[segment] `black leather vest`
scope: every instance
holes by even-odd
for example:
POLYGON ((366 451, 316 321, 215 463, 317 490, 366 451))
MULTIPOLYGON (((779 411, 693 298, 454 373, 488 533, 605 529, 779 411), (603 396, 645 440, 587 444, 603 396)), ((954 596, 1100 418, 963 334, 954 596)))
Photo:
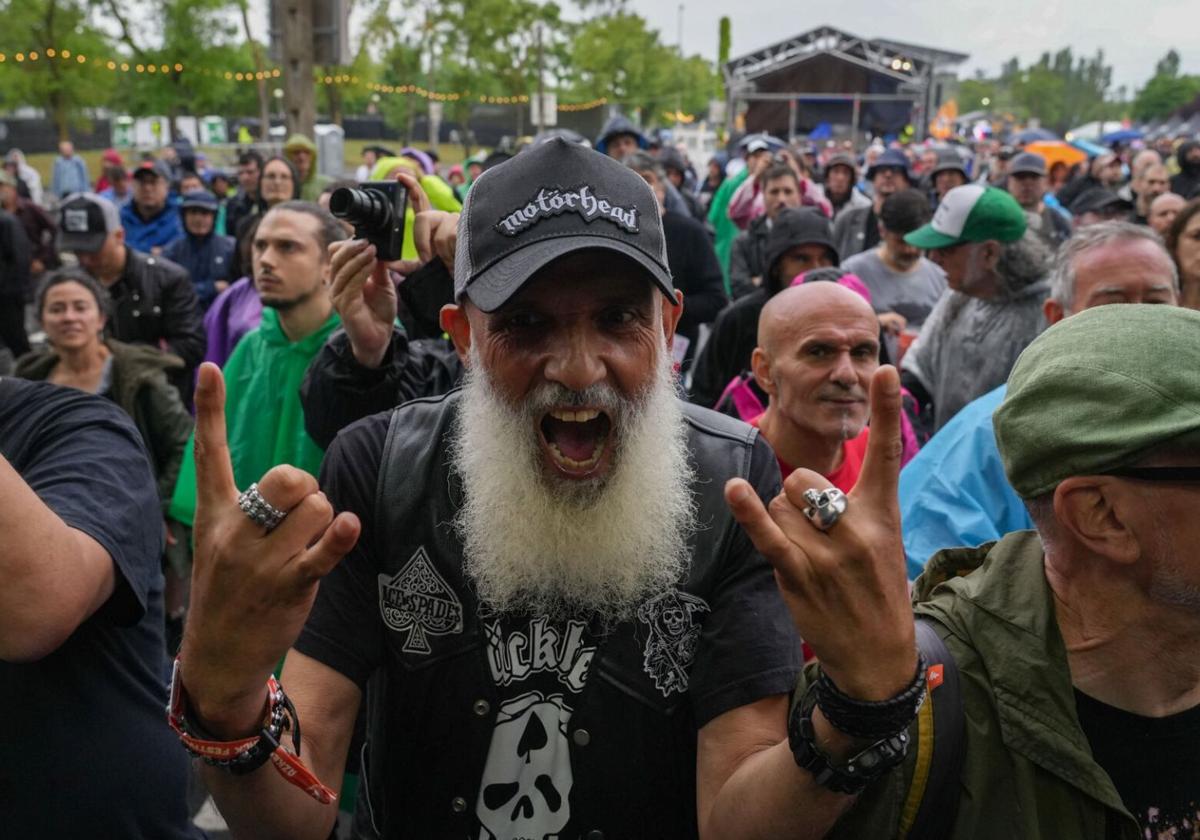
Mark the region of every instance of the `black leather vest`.
MULTIPOLYGON (((383 452, 375 512, 379 551, 380 619, 388 625, 386 664, 368 683, 368 733, 359 798, 359 827, 385 839, 482 837, 476 811, 482 771, 487 760, 499 700, 488 658, 487 623, 462 569, 462 548, 449 522, 459 506, 459 489, 450 468, 447 443, 458 402, 458 392, 410 403, 394 410, 383 452)), ((692 838, 696 837, 696 724, 686 684, 690 675, 657 672, 657 680, 647 663, 649 638, 655 631, 640 621, 624 622, 597 643, 585 686, 576 700, 567 728, 574 777, 569 822, 561 838, 692 838)), ((713 604, 733 561, 726 560, 734 524, 721 496, 725 477, 747 476, 757 430, 709 410, 686 405, 690 444, 700 480, 695 489, 702 526, 693 539, 693 566, 686 583, 670 595, 685 603, 713 604)), ((707 608, 694 612, 701 627, 707 608)))

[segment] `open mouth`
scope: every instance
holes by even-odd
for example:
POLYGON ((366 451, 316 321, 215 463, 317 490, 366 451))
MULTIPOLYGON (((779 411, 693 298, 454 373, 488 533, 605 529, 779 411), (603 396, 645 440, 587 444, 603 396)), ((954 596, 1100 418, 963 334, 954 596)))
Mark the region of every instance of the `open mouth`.
POLYGON ((544 415, 539 426, 542 440, 555 467, 560 471, 576 477, 585 477, 597 469, 609 449, 609 440, 612 424, 607 414, 597 409, 587 408, 561 408, 551 410, 544 415))

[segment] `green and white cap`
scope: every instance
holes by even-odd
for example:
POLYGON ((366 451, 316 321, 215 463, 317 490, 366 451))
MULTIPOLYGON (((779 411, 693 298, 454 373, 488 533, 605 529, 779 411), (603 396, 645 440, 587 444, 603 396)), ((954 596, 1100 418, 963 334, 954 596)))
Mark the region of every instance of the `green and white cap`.
POLYGON ((904 240, 909 244, 926 250, 945 248, 968 242, 995 240, 1006 243, 1018 240, 1025 234, 1027 223, 1025 212, 1014 198, 1006 191, 993 187, 976 184, 968 184, 949 190, 939 204, 931 222, 905 236, 904 240))

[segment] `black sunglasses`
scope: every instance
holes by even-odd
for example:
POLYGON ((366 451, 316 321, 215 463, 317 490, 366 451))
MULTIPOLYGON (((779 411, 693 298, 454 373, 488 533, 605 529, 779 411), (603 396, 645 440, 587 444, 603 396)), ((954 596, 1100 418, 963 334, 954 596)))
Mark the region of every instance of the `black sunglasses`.
POLYGON ((1163 467, 1130 467, 1109 471, 1107 475, 1144 481, 1157 482, 1200 482, 1200 466, 1182 467, 1165 466, 1163 467))

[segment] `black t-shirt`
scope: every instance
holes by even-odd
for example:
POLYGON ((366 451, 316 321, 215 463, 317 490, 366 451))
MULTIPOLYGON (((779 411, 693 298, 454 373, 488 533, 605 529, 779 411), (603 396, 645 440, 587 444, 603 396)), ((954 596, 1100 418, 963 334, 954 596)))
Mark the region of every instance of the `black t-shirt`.
POLYGON ((131 420, 107 399, 47 383, 4 378, 0 379, 0 452, 46 505, 69 525, 89 535, 108 551, 116 567, 116 588, 111 598, 54 652, 31 664, 0 662, 0 835, 15 840, 58 837, 164 838, 170 840, 202 836, 189 822, 186 807, 187 757, 164 720, 169 674, 164 644, 161 557, 164 535, 156 485, 141 438, 131 420))
MULTIPOLYGON (((460 755, 454 773, 477 776, 479 799, 462 803, 475 817, 472 837, 477 836, 540 836, 578 829, 573 812, 584 809, 580 779, 585 770, 572 764, 570 743, 579 745, 577 723, 593 683, 611 681, 613 672, 595 664, 631 633, 638 641, 637 670, 644 669, 661 704, 682 702, 689 712, 659 719, 664 730, 688 719, 698 728, 727 710, 791 689, 798 666, 798 644, 769 569, 738 530, 721 548, 723 560, 696 556, 695 569, 734 569, 704 599, 681 588, 646 601, 637 620, 605 635, 585 620, 550 621, 538 615, 482 616, 479 625, 487 667, 479 676, 494 689, 495 724, 481 769, 468 755, 460 755)), ((336 510, 351 510, 362 520, 362 538, 340 565, 322 581, 317 600, 295 649, 339 671, 362 687, 379 666, 395 671, 394 654, 401 646, 423 668, 422 655, 459 631, 447 625, 404 620, 404 609, 415 608, 418 597, 470 613, 473 609, 451 575, 439 573, 435 550, 403 551, 403 568, 395 575, 379 573, 383 556, 399 550, 374 523, 380 466, 390 414, 363 419, 338 436, 323 462, 321 485, 336 510), (386 616, 388 603, 398 605, 391 621, 386 616)), ((760 441, 748 455, 750 480, 767 498, 778 491, 778 472, 770 449, 760 441)), ((438 681, 437 708, 407 708, 399 712, 418 722, 469 707, 473 696, 459 697, 448 680, 438 681)), ((661 836, 674 836, 680 802, 661 803, 658 817, 671 823, 661 836)), ((637 777, 641 759, 627 751, 624 765, 611 771, 637 777)), ((423 762, 415 746, 397 737, 392 750, 407 750, 407 761, 423 762)), ((404 801, 403 785, 390 777, 381 787, 404 801)), ((694 794, 694 765, 680 769, 694 794)), ((402 682, 418 676, 401 668, 394 678, 402 682)), ((635 720, 613 724, 636 732, 635 720)), ((436 519, 447 522, 453 512, 438 511, 436 519)), ((690 728, 686 736, 694 753, 695 731, 690 728)), ((439 473, 430 480, 444 484, 447 478, 439 473)), ((421 809, 442 804, 410 803, 421 809)), ((622 712, 606 707, 606 717, 622 712)), ((712 476, 719 488, 725 476, 712 476)))
POLYGON ((1076 691, 1076 706, 1082 728, 1090 743, 1095 760, 1108 773, 1124 803, 1150 837, 1190 837, 1200 823, 1200 706, 1163 718, 1148 718, 1115 708, 1076 691))

